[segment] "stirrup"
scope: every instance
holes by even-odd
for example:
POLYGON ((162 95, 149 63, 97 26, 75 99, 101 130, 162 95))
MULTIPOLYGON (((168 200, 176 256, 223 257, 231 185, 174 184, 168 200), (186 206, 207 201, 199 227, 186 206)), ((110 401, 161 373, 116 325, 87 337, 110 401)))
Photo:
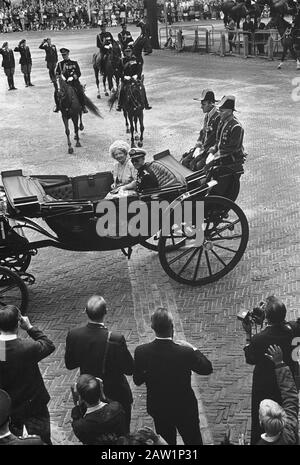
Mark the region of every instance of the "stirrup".
POLYGON ((122 108, 119 104, 116 109, 116 111, 117 111, 121 112, 122 110, 122 108))
POLYGON ((88 113, 88 111, 86 107, 84 105, 82 108, 82 112, 84 113, 88 113))
POLYGON ((54 112, 56 113, 60 111, 58 107, 59 106, 56 106, 53 111, 54 112))

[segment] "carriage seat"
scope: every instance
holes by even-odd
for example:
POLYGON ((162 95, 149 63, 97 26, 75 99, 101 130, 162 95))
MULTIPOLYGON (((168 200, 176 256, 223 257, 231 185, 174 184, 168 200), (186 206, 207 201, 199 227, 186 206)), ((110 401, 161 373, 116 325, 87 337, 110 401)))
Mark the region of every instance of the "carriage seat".
POLYGON ((69 181, 68 183, 50 187, 44 188, 46 192, 54 198, 58 200, 72 200, 73 198, 73 190, 72 185, 69 181))
POLYGON ((158 184, 159 188, 173 187, 179 186, 181 185, 176 176, 174 173, 161 163, 158 161, 153 161, 147 164, 153 172, 158 180, 158 184))

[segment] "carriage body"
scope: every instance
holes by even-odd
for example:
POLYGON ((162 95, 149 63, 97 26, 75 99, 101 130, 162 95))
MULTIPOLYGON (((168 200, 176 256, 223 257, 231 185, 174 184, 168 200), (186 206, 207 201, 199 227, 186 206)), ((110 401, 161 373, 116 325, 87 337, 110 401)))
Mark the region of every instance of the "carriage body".
MULTIPOLYGON (((248 223, 242 210, 232 201, 221 197, 208 195, 212 187, 218 184, 216 180, 207 178, 204 173, 192 172, 180 164, 170 155, 169 150, 155 155, 151 166, 158 180, 159 187, 139 194, 130 192, 128 196, 115 196, 110 193, 113 182, 112 172, 105 172, 73 177, 63 175, 51 176, 46 175, 24 176, 21 170, 2 172, 2 180, 5 193, 6 210, 0 217, 0 265, 9 269, 10 274, 15 272, 20 280, 33 281, 33 277, 26 272, 31 257, 37 249, 50 246, 65 250, 82 251, 99 251, 121 249, 129 258, 133 245, 140 244, 159 252, 159 259, 164 270, 174 279, 182 283, 193 285, 199 285, 214 281, 228 273, 242 257, 248 241, 248 223), (183 218, 175 223, 172 207, 185 204, 191 202, 192 216, 187 229, 183 218), (202 204, 203 223, 195 228, 195 218, 202 204), (203 230, 203 238, 200 244, 195 242, 196 228, 203 230), (171 222, 167 233, 162 234, 163 229, 162 224, 167 216, 171 222), (152 206, 159 207, 159 213, 154 218, 152 206), (156 242, 155 246, 147 241, 154 236, 156 242), (237 247, 232 247, 232 243, 237 243, 237 247), (26 231, 35 231, 27 235, 26 231), (144 217, 138 214, 143 211, 144 217)), ((1 281, 6 283, 12 279, 0 268, 0 305, 1 303, 1 281), (5 276, 1 278, 1 269, 5 276)), ((20 307, 24 311, 24 303, 20 307)))

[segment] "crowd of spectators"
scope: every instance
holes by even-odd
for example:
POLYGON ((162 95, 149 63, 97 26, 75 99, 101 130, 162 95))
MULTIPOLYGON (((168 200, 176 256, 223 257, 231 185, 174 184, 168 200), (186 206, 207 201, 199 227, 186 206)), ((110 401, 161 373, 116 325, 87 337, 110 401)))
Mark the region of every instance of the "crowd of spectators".
MULTIPOLYGON (((89 27, 97 27, 100 21, 106 21, 109 27, 119 26, 124 21, 132 23, 139 19, 144 17, 144 0, 135 0, 115 2, 108 0, 90 0, 90 15, 87 0, 75 0, 71 2, 67 0, 47 0, 41 2, 42 7, 40 10, 40 3, 33 0, 23 0, 16 5, 13 0, 0 0, 0 32, 6 32, 51 29, 49 30, 79 29, 89 27)), ((157 13, 159 22, 164 22, 166 16, 168 24, 182 21, 222 19, 222 4, 224 0, 192 0, 164 2, 163 0, 158 0, 157 4, 158 8, 157 13), (166 15, 164 6, 166 4, 166 15)))

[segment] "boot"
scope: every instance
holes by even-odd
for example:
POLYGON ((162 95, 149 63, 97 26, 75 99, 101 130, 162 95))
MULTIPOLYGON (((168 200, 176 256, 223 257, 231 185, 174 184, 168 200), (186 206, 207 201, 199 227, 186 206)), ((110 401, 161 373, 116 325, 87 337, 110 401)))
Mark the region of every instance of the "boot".
POLYGON ((84 113, 88 113, 88 111, 85 105, 83 105, 82 108, 82 112, 84 113))
POLYGON ((52 111, 56 113, 60 111, 59 106, 58 98, 57 93, 56 91, 54 94, 55 106, 54 110, 52 111))
POLYGON ((25 87, 28 87, 29 83, 28 85, 27 74, 24 74, 25 87))
POLYGON ((8 91, 9 89, 9 91, 12 90, 12 84, 11 79, 9 76, 7 79, 9 87, 8 91))
POLYGON ((28 85, 31 86, 35 86, 31 83, 31 79, 30 74, 26 75, 28 76, 28 85))
POLYGON ((17 89, 14 84, 14 80, 13 76, 10 78, 11 82, 11 90, 17 90, 17 89))

